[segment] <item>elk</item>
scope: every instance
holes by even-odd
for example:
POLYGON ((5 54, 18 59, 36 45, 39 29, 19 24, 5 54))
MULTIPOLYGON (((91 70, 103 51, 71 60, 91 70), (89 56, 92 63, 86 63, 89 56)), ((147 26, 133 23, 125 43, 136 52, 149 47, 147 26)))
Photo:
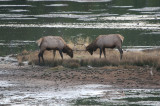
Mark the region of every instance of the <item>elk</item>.
POLYGON ((40 64, 40 57, 41 57, 44 64, 44 60, 43 55, 45 50, 53 50, 53 55, 55 58, 56 52, 56 50, 58 50, 62 59, 63 59, 63 55, 62 52, 67 54, 68 55, 72 58, 73 58, 73 51, 66 43, 63 39, 62 37, 58 36, 47 36, 43 37, 36 41, 36 42, 40 48, 40 51, 38 55, 39 61, 40 64))
POLYGON ((94 51, 96 51, 98 47, 100 50, 100 57, 101 59, 102 50, 105 58, 106 58, 105 48, 112 48, 110 49, 117 48, 119 50, 120 54, 120 59, 122 59, 123 52, 122 47, 122 43, 124 39, 124 37, 122 35, 118 34, 111 34, 107 35, 100 35, 95 39, 97 40, 95 40, 90 44, 86 47, 86 51, 87 51, 92 55, 94 51))

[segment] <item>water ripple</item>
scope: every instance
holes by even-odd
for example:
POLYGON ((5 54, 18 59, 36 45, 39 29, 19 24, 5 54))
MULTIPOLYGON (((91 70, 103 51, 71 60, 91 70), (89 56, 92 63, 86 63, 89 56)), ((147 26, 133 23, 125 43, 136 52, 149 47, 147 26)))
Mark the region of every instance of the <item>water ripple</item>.
POLYGON ((49 14, 35 15, 34 16, 34 17, 38 17, 43 18, 41 17, 46 18, 55 18, 59 17, 68 18, 79 18, 77 19, 82 20, 86 18, 94 18, 107 16, 118 15, 116 14, 103 13, 99 14, 81 14, 83 15, 77 14, 68 14, 70 13, 64 14, 55 14, 51 13, 49 14))
POLYGON ((1 20, 34 20, 38 18, 36 18, 1 18, 1 20))
POLYGON ((0 5, 0 7, 31 7, 31 5, 0 5))
POLYGON ((68 6, 68 4, 52 4, 48 5, 44 5, 47 6, 56 6, 54 7, 59 6, 68 6))
POLYGON ((3 17, 7 18, 6 17, 10 18, 17 17, 29 17, 30 15, 17 14, 0 14, 0 18, 5 18, 3 17))
POLYGON ((10 10, 10 12, 28 12, 29 10, 17 9, 15 10, 10 10))
POLYGON ((81 2, 109 2, 113 0, 26 0, 29 1, 68 1, 81 2))
POLYGON ((136 20, 160 20, 160 17, 159 16, 149 15, 121 15, 123 16, 114 17, 116 16, 106 17, 98 18, 101 20, 133 20, 131 21, 136 20))
POLYGON ((132 8, 134 6, 113 6, 111 7, 118 8, 132 8))
POLYGON ((12 0, 0 0, 0 2, 3 1, 3 2, 6 1, 14 1, 12 0))
POLYGON ((160 7, 145 7, 143 8, 131 9, 128 10, 132 11, 159 11, 160 9, 160 7))
POLYGON ((160 30, 160 24, 149 24, 144 22, 138 23, 131 22, 129 23, 60 23, 44 24, 1 24, 0 27, 32 27, 47 28, 45 27, 50 28, 85 28, 100 29, 136 29, 151 30, 160 30))

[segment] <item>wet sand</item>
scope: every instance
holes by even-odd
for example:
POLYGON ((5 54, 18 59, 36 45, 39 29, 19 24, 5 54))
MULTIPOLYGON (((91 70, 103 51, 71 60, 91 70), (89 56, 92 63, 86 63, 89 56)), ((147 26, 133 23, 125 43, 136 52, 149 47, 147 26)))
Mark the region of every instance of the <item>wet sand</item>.
MULTIPOLYGON (((109 66, 103 67, 82 67, 75 69, 63 68, 65 67, 60 66, 56 67, 30 66, 21 66, 2 64, 0 66, 0 84, 1 82, 0 91, 0 98, 3 104, 4 105, 17 104, 21 104, 34 105, 38 103, 43 105, 43 104, 47 103, 52 104, 65 104, 66 106, 66 102, 62 100, 64 99, 72 99, 69 97, 67 97, 67 95, 74 94, 75 98, 76 98, 81 95, 80 94, 78 90, 85 90, 81 92, 84 92, 87 88, 83 87, 85 86, 90 85, 96 88, 93 88, 91 92, 97 91, 93 89, 99 89, 103 90, 110 89, 159 89, 160 87, 160 72, 157 71, 152 68, 146 66, 146 67, 129 66, 125 67, 120 67, 122 66, 116 67, 109 66), (55 98, 57 97, 52 95, 57 95, 61 99, 55 98), (47 95, 46 100, 44 96, 44 95, 47 95), (64 88, 66 92, 70 91, 68 93, 64 92, 64 88), (52 98, 48 99, 48 96, 52 98), (35 99, 35 98, 40 98, 36 100, 35 99), (77 92, 72 92, 75 91, 77 92)), ((86 95, 88 94, 87 92, 86 95)))

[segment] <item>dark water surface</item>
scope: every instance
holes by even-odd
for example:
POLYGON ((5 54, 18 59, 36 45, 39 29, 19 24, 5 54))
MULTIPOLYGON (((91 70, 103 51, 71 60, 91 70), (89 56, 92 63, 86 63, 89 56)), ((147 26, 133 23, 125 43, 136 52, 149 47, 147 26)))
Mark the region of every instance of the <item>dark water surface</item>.
POLYGON ((20 52, 25 49, 30 50, 34 50, 38 48, 34 41, 43 36, 51 35, 55 35, 62 36, 66 41, 71 40, 73 41, 76 36, 84 38, 84 39, 88 37, 92 40, 101 34, 120 33, 125 37, 124 44, 122 45, 126 46, 141 47, 139 48, 149 47, 160 46, 160 0, 0 0, 0 56, 20 52))

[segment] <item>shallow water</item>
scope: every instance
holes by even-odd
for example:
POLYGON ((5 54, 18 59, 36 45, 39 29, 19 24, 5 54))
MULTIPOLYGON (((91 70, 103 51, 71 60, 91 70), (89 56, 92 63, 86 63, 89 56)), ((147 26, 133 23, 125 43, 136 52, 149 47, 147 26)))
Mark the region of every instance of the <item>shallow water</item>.
MULTIPOLYGON (((159 96, 160 89, 116 89, 109 85, 94 84, 80 85, 72 86, 68 86, 64 88, 61 88, 61 87, 57 89, 55 85, 51 86, 43 85, 38 85, 35 80, 35 83, 29 81, 25 81, 26 84, 24 86, 24 81, 17 81, 19 82, 13 81, 1 81, 0 84, 1 84, 0 89, 1 89, 0 94, 1 105, 9 104, 16 105, 51 105, 64 106, 76 104, 78 100, 82 100, 86 99, 86 101, 88 100, 92 105, 92 102, 96 101, 100 103, 107 104, 120 105, 151 105, 156 106, 160 105, 159 96)), ((78 102, 80 106, 81 105, 85 102, 78 102)))
POLYGON ((158 0, 151 1, 147 0, 140 0, 142 1, 134 0, 73 0, 28 0, 24 1, 14 0, 0 0, 0 56, 5 55, 21 52, 25 49, 30 50, 35 50, 39 48, 37 46, 34 41, 43 36, 52 35, 56 35, 61 36, 67 41, 75 41, 75 37, 80 37, 84 38, 89 37, 91 41, 101 34, 119 33, 123 35, 125 38, 123 45, 126 46, 144 46, 160 46, 159 36, 160 30, 160 23, 159 25, 160 17, 160 1, 158 0))

